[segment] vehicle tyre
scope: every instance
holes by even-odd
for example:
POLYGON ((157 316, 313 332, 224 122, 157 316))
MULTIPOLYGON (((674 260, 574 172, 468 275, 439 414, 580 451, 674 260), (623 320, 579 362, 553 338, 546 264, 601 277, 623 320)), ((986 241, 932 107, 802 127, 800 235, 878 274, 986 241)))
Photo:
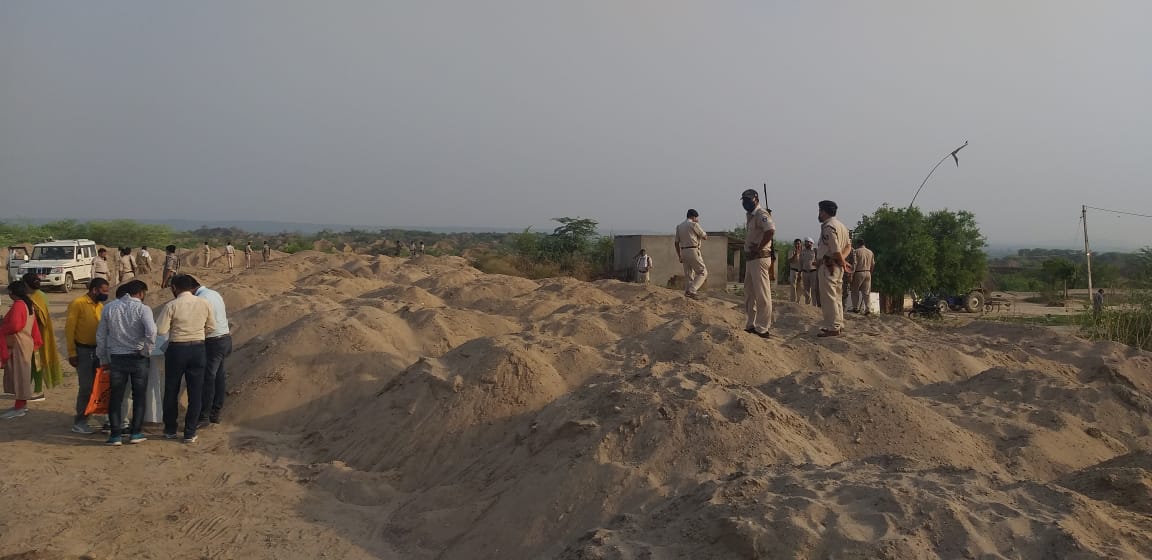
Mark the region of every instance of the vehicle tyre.
POLYGON ((71 273, 66 273, 63 284, 62 289, 64 293, 68 293, 72 291, 74 281, 71 273))
POLYGON ((950 311, 950 306, 946 300, 940 300, 937 305, 937 309, 941 315, 950 311))
POLYGON ((985 297, 982 292, 974 290, 968 293, 965 299, 965 308, 968 312, 977 313, 984 309, 985 301, 985 297))

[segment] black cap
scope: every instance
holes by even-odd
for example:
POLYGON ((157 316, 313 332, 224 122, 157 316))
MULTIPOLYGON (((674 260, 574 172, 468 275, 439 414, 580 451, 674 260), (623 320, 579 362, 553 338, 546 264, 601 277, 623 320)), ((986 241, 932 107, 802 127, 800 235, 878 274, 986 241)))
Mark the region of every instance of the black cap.
POLYGON ((699 213, 694 209, 689 209, 686 215, 688 218, 692 218, 699 217, 699 213))
POLYGON ((754 189, 747 189, 742 192, 741 199, 748 198, 754 198, 758 200, 758 192, 754 189))

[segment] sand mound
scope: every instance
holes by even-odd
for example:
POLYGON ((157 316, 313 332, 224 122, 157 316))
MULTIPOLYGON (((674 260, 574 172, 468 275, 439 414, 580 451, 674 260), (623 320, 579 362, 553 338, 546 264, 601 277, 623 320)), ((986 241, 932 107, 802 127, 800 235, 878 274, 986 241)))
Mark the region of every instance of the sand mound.
MULTIPOLYGON (((850 317, 846 338, 816 339, 814 308, 780 304, 773 339, 744 334, 741 302, 716 296, 693 302, 672 290, 610 281, 531 280, 479 273, 461 259, 370 257, 309 252, 288 256, 233 274, 207 269, 202 279, 225 296, 236 331, 227 419, 237 429, 228 445, 218 443, 211 460, 255 462, 264 478, 299 487, 298 515, 328 528, 326 549, 386 558, 451 559, 1006 558, 1152 558, 1152 378, 1152 356, 1120 345, 1088 343, 1050 330, 976 321, 961 327, 914 322, 902 317, 850 317)), ((287 557, 311 548, 297 542, 265 554, 287 557)))
POLYGON ((458 260, 369 258, 305 253, 274 262, 271 282, 234 276, 238 301, 263 288, 266 299, 236 312, 237 324, 262 333, 236 352, 236 398, 253 404, 238 420, 302 433, 323 488, 367 516, 384 515, 375 537, 415 558, 731 558, 736 557, 847 558, 1061 557, 1065 550, 1079 550, 1082 557, 1140 557, 1152 553, 1152 543, 1132 532, 1147 529, 1140 500, 1150 489, 1145 463, 1107 463, 1152 444, 1152 387, 1148 386, 1149 356, 1117 345, 1093 345, 1045 330, 977 323, 947 331, 892 316, 851 321, 849 338, 822 341, 809 336, 814 309, 781 304, 776 339, 767 341, 745 334, 740 304, 719 299, 692 302, 669 290, 605 281, 590 284, 568 279, 530 280, 482 274, 458 260))

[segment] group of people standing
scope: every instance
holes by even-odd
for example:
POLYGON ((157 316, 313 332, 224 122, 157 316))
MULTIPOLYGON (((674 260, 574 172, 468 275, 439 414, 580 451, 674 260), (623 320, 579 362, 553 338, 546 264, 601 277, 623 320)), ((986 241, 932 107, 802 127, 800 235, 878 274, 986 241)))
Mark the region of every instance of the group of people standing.
MULTIPOLYGON (((149 289, 147 282, 133 278, 123 282, 115 289, 115 299, 109 301, 111 285, 107 278, 95 277, 89 283, 87 293, 69 303, 65 328, 66 348, 69 363, 76 368, 78 387, 72 431, 81 434, 94 434, 87 412, 99 366, 106 366, 110 382, 110 396, 105 430, 110 434, 106 445, 137 444, 148 440, 143 431, 150 359, 157 345, 163 350, 165 369, 163 380, 163 432, 166 439, 178 439, 181 382, 187 388, 188 402, 182 433, 183 443, 196 443, 198 429, 220 421, 226 390, 225 361, 233 349, 225 304, 219 293, 201 285, 191 274, 175 274, 164 278, 174 297, 155 312, 143 302, 149 289), (127 396, 132 402, 130 420, 125 413, 127 396)), ((29 402, 43 399, 42 390, 59 384, 62 377, 51 318, 36 274, 30 274, 8 285, 8 293, 13 303, 0 326, 0 351, 4 367, 4 391, 15 395, 14 407, 0 415, 3 420, 26 416, 29 402)))
MULTIPOLYGON (((226 244, 223 250, 223 254, 225 258, 228 272, 234 272, 235 258, 237 251, 231 240, 227 240, 226 244)), ((209 241, 205 240, 202 247, 202 253, 203 257, 201 264, 201 268, 210 268, 212 260, 212 248, 209 241)), ((245 269, 251 269, 253 265, 253 261, 255 250, 252 246, 251 241, 247 241, 244 249, 245 269)), ((271 256, 271 249, 266 239, 261 250, 262 261, 267 262, 271 256)))
MULTIPOLYGON (((800 238, 795 240, 793 253, 789 257, 789 268, 792 275, 793 301, 818 304, 824 311, 824 324, 820 329, 818 337, 834 337, 843 335, 846 282, 851 291, 854 308, 862 307, 867 312, 874 256, 859 239, 854 252, 847 228, 837 217, 838 207, 834 201, 826 200, 818 202, 818 218, 821 224, 820 242, 808 238, 802 245, 800 238)), ((745 332, 769 339, 773 318, 771 286, 774 277, 776 257, 773 247, 775 227, 771 211, 761 206, 758 191, 749 188, 741 193, 741 204, 745 212, 746 231, 743 249, 745 264, 744 288, 746 321, 745 332)), ((684 269, 685 296, 697 300, 708 274, 701 252, 701 245, 709 237, 699 224, 700 216, 696 210, 688 209, 685 220, 676 227, 674 239, 676 254, 684 269)), ((637 281, 647 283, 647 273, 651 268, 651 259, 642 249, 636 261, 637 281)))
MULTIPOLYGON (((788 260, 793 302, 822 307, 822 299, 817 276, 818 269, 817 252, 811 237, 802 241, 795 238, 788 260)), ((856 239, 846 260, 851 265, 852 271, 847 273, 843 283, 848 289, 842 293, 843 303, 850 312, 856 312, 867 315, 872 313, 869 300, 875 259, 875 255, 866 245, 864 239, 856 239)))

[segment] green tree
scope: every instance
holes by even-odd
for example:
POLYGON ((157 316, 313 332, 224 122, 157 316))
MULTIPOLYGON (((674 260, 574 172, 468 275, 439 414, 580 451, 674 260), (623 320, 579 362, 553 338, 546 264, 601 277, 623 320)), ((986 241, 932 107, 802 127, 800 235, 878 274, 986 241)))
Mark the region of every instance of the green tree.
POLYGON ((899 313, 903 311, 903 296, 910 292, 924 292, 934 287, 936 279, 934 268, 936 253, 936 246, 928 226, 928 221, 919 208, 894 208, 886 204, 870 216, 864 216, 855 229, 856 235, 865 239, 868 246, 876 255, 873 277, 873 284, 884 300, 892 303, 887 307, 890 312, 899 313))
POLYGON ((1065 300, 1068 296, 1068 284, 1072 282, 1076 279, 1078 272, 1078 268, 1074 262, 1064 258, 1055 257, 1044 260, 1041 266, 1041 273, 1051 289, 1056 290, 1061 288, 1065 300))
POLYGON ((967 211, 953 212, 945 209, 932 212, 927 217, 926 224, 929 234, 935 243, 934 271, 935 279, 933 285, 934 289, 946 294, 963 294, 975 287, 981 286, 987 273, 987 257, 984 251, 986 240, 980 231, 973 214, 967 211))

